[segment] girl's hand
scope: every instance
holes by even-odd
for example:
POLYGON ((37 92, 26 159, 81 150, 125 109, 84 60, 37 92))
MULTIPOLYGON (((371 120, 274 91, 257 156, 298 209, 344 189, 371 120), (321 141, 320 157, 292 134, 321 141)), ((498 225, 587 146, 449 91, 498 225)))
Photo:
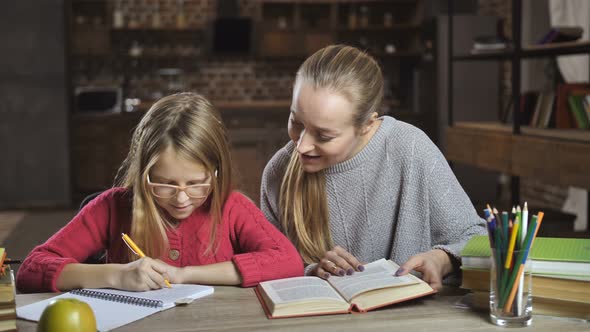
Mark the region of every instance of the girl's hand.
POLYGON ((317 265, 313 274, 324 279, 328 279, 332 275, 344 276, 353 274, 355 270, 361 272, 365 269, 360 262, 351 254, 340 246, 336 246, 331 250, 327 252, 317 265))
POLYGON ((184 268, 176 267, 168 264, 158 259, 154 261, 159 263, 165 268, 165 272, 161 274, 168 280, 170 284, 180 284, 185 283, 184 268))
POLYGON ((433 250, 415 255, 411 257, 400 267, 396 273, 396 276, 400 276, 409 273, 409 271, 414 270, 422 273, 422 279, 428 283, 433 289, 440 290, 442 287, 442 278, 453 271, 453 268, 451 260, 449 256, 445 251, 438 249, 433 249, 433 250))
POLYGON ((162 262, 148 257, 144 257, 135 261, 121 265, 117 278, 116 285, 118 289, 133 291, 145 291, 155 289, 166 288, 167 286, 164 280, 169 277, 167 271, 169 266, 162 262))

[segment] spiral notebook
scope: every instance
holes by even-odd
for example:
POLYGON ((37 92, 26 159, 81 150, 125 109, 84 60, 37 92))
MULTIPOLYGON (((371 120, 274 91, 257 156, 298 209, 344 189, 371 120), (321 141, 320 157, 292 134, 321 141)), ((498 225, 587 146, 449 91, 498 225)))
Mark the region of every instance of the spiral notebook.
POLYGON ((125 325, 153 314, 173 307, 179 304, 184 304, 192 302, 192 300, 209 295, 214 292, 214 288, 209 286, 182 284, 174 284, 172 288, 166 288, 142 292, 134 292, 110 289, 78 289, 38 302, 17 308, 17 317, 23 319, 33 321, 38 321, 45 307, 52 301, 59 298, 74 298, 88 303, 93 308, 97 323, 97 330, 106 331, 125 325))

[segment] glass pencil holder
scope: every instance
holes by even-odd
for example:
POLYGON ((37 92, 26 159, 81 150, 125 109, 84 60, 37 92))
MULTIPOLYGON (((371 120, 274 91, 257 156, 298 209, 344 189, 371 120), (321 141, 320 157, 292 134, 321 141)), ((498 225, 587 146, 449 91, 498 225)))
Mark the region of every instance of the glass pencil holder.
POLYGON ((513 327, 523 327, 530 326, 532 322, 532 295, 531 260, 525 250, 515 250, 511 253, 503 249, 498 249, 492 248, 490 279, 490 316, 491 322, 498 326, 513 327), (523 262, 524 257, 528 258, 523 262))

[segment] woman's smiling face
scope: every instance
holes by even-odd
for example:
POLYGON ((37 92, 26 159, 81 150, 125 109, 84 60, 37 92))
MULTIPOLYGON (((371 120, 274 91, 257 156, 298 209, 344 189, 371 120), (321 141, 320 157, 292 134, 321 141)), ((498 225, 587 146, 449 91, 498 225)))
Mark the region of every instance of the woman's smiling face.
POLYGON ((355 111, 353 104, 342 95, 323 88, 315 89, 304 82, 299 81, 294 88, 291 109, 288 126, 288 132, 290 137, 296 145, 296 149, 300 156, 302 166, 306 172, 314 173, 351 158, 363 148, 367 141, 367 135, 359 135, 359 131, 354 126, 353 116, 355 111))

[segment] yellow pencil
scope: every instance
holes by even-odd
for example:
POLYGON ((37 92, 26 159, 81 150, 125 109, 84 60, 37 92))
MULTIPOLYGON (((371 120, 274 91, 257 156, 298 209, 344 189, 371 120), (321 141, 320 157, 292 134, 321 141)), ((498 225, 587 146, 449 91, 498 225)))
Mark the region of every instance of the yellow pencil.
MULTIPOLYGON (((122 234, 122 238, 124 242, 128 245, 131 250, 137 254, 137 255, 142 258, 146 256, 143 252, 134 242, 127 234, 123 233, 122 234)), ((165 279, 165 282, 168 287, 171 288, 171 285, 167 279, 165 279)))
POLYGON ((505 269, 509 269, 511 265, 513 253, 516 241, 518 231, 520 223, 519 222, 518 217, 517 217, 512 229, 509 245, 505 264, 505 269))

